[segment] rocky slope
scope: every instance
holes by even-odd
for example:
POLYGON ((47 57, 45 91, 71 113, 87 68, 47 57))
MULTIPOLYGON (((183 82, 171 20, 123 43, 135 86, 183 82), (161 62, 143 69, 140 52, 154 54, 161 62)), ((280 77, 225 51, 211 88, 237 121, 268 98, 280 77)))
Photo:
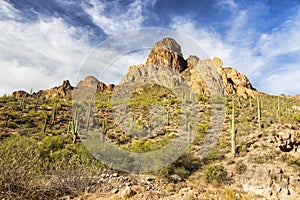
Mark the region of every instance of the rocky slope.
POLYGON ((204 95, 209 95, 211 91, 215 90, 229 96, 234 94, 245 98, 250 97, 255 97, 256 91, 252 86, 248 78, 243 74, 232 68, 223 68, 223 64, 222 60, 216 57, 212 59, 200 60, 198 57, 191 55, 186 61, 183 57, 180 46, 173 38, 165 38, 162 40, 157 42, 149 55, 145 64, 130 67, 125 77, 121 80, 121 84, 130 81, 142 80, 145 75, 153 77, 154 82, 160 81, 164 85, 171 80, 171 85, 179 84, 179 80, 183 77, 196 93, 204 95), (164 72, 163 67, 169 68, 173 73, 172 78, 165 77, 165 78, 155 78, 161 76, 160 72, 164 72), (154 64, 156 69, 157 70, 152 70, 154 64), (176 73, 177 78, 173 78, 176 73))

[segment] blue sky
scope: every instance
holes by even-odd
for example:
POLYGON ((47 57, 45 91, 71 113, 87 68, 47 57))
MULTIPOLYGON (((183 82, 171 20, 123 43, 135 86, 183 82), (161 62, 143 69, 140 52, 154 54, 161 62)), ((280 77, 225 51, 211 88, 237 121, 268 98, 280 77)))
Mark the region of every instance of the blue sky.
MULTIPOLYGON (((69 79, 73 85, 76 84, 76 75, 81 66, 92 51, 98 44, 108 38, 130 30, 146 27, 162 27, 177 31, 191 38, 199 44, 211 58, 215 56, 222 58, 225 67, 234 67, 249 77, 254 87, 261 91, 273 94, 281 94, 294 95, 300 93, 300 0, 294 0, 282 1, 276 0, 248 1, 244 0, 187 0, 183 1, 175 0, 61 0, 0 0, 0 7, 0 95, 20 89, 27 90, 38 90, 60 85, 64 79, 69 79)), ((122 76, 126 71, 127 65, 143 62, 147 54, 145 52, 134 57, 120 59, 119 63, 126 65, 120 72, 110 72, 122 76)), ((106 79, 116 83, 118 79, 106 79)))

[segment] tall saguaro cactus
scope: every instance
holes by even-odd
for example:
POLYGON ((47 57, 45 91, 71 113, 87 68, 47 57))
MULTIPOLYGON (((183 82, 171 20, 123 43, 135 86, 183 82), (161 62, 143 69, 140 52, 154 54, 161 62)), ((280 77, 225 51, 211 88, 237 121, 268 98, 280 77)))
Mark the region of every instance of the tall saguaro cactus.
POLYGON ((235 101, 233 97, 232 104, 232 109, 231 124, 231 151, 234 157, 236 154, 236 137, 235 122, 235 101))
POLYGON ((281 117, 280 114, 280 98, 278 95, 277 104, 277 117, 279 121, 279 123, 281 119, 279 118, 281 117))
POLYGON ((46 132, 47 124, 48 116, 46 115, 44 122, 43 130, 42 130, 45 135, 46 132))
POLYGON ((79 137, 78 133, 79 127, 79 120, 78 107, 76 106, 74 114, 72 118, 72 127, 71 131, 72 129, 73 139, 73 143, 77 143, 76 142, 79 137))
POLYGON ((88 134, 90 123, 90 118, 92 113, 92 109, 93 103, 94 102, 90 101, 89 106, 87 112, 87 123, 86 121, 87 125, 86 127, 86 131, 88 134))
POLYGON ((257 110, 258 118, 259 128, 260 130, 262 126, 261 119, 261 103, 260 94, 257 98, 257 110))

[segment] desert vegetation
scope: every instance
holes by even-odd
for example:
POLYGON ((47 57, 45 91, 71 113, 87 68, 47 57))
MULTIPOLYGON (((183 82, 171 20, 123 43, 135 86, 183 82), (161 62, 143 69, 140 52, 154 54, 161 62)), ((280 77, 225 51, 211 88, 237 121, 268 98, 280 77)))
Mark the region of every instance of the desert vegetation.
MULTIPOLYGON (((0 100, 0 150, 1 154, 0 165, 0 194, 1 198, 18 199, 52 199, 66 196, 75 197, 87 192, 91 193, 105 186, 104 182, 99 181, 105 172, 114 173, 110 168, 94 158, 80 141, 76 128, 81 126, 72 109, 76 103, 66 99, 36 97, 30 96, 19 98, 12 96, 2 96, 0 100)), ((209 153, 202 157, 197 154, 198 150, 201 146, 210 122, 210 114, 209 99, 197 98, 199 103, 199 123, 195 131, 195 136, 188 151, 175 162, 159 170, 148 174, 162 180, 161 187, 168 185, 169 190, 175 192, 187 185, 192 185, 196 183, 217 185, 228 189, 218 195, 230 195, 231 191, 227 187, 233 183, 236 176, 241 176, 249 169, 249 163, 262 164, 274 161, 278 156, 275 151, 266 150, 258 155, 253 156, 250 152, 260 149, 270 149, 270 147, 259 140, 266 140, 266 135, 272 126, 278 124, 287 124, 291 126, 295 123, 299 123, 299 112, 291 108, 299 103, 298 99, 282 96, 273 96, 261 93, 258 99, 237 97, 227 99, 224 126, 217 145, 209 153), (175 183, 181 187, 170 186, 169 183, 175 183), (234 145, 229 141, 234 141, 234 145)), ((135 93, 130 100, 130 111, 134 124, 130 130, 137 131, 143 127, 154 127, 144 136, 126 133, 122 134, 116 127, 111 111, 112 107, 109 94, 105 94, 96 98, 93 108, 94 115, 97 116, 97 123, 104 131, 106 139, 126 150, 139 153, 154 151, 161 148, 177 136, 172 130, 177 126, 181 111, 180 100, 176 99, 168 90, 154 86, 142 89, 147 92, 135 93), (156 130, 154 125, 149 124, 148 107, 155 104, 163 106, 166 110, 164 121, 156 121, 165 125, 161 130, 156 130)), ((299 171, 299 163, 294 155, 280 154, 280 160, 292 168, 295 172, 299 171)), ((123 176, 130 176, 129 174, 117 172, 123 176)))

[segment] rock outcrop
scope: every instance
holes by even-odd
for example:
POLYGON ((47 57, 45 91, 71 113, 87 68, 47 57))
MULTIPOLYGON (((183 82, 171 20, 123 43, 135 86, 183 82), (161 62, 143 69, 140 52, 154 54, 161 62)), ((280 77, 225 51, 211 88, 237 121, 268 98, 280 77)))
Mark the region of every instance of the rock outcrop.
POLYGON ((182 72, 187 68, 187 62, 183 57, 181 52, 181 48, 174 39, 170 38, 165 38, 162 40, 157 42, 147 58, 146 64, 149 65, 154 64, 163 66, 168 67, 170 67, 177 72, 181 73, 182 72))
POLYGON ((109 93, 113 91, 115 85, 111 84, 108 85, 108 86, 104 83, 99 81, 96 77, 92 76, 87 76, 84 80, 80 81, 77 85, 76 88, 80 88, 91 89, 91 91, 98 93, 109 93))
MULTIPOLYGON (((232 68, 223 68, 223 64, 222 60, 216 57, 212 59, 201 60, 195 56, 190 56, 186 61, 183 57, 180 46, 173 38, 164 38, 163 40, 156 42, 146 61, 147 66, 153 65, 167 67, 182 75, 194 91, 199 94, 208 95, 213 91, 221 92, 225 95, 236 95, 244 97, 244 98, 256 96, 256 90, 252 86, 248 78, 243 74, 232 68)), ((131 73, 130 78, 132 80, 143 78, 142 74, 144 75, 148 73, 142 73, 145 69, 138 70, 133 75, 131 68, 142 68, 146 65, 138 65, 129 68, 128 73, 131 73)), ((159 76, 159 72, 155 71, 155 75, 159 76)), ((175 81, 171 78, 165 77, 171 81, 175 81)), ((127 77, 124 79, 128 79, 128 75, 127 77)))
MULTIPOLYGON (((230 94, 234 93, 245 98, 250 97, 248 96, 255 97, 255 90, 252 86, 248 78, 243 74, 242 74, 235 69, 231 68, 224 68, 224 71, 226 75, 227 81, 227 86, 230 85, 230 89, 228 88, 230 94), (231 85, 232 87, 232 92, 231 89, 231 85)), ((224 78, 225 80, 225 77, 224 78)))
POLYGON ((30 94, 22 90, 18 90, 20 91, 16 91, 11 94, 15 97, 20 98, 26 97, 31 95, 30 94))
POLYGON ((33 93, 33 96, 39 96, 47 98, 61 98, 68 99, 68 100, 72 98, 72 92, 74 88, 73 87, 68 80, 64 80, 61 86, 55 87, 45 90, 40 90, 39 92, 35 93, 33 93))
POLYGON ((298 99, 300 99, 300 94, 296 95, 294 97, 298 99))
POLYGON ((299 152, 300 144, 300 132, 299 130, 300 126, 297 124, 280 125, 276 124, 277 125, 272 125, 268 130, 269 135, 270 133, 270 139, 269 137, 270 142, 276 149, 281 151, 282 152, 290 152, 292 155, 300 157, 300 150, 299 152))
POLYGON ((187 63, 188 67, 182 74, 185 78, 193 90, 195 92, 199 94, 205 95, 209 95, 211 91, 215 91, 224 94, 224 90, 223 81, 222 77, 219 71, 215 67, 214 63, 209 59, 203 60, 201 60, 195 56, 191 56, 187 59, 187 63))

